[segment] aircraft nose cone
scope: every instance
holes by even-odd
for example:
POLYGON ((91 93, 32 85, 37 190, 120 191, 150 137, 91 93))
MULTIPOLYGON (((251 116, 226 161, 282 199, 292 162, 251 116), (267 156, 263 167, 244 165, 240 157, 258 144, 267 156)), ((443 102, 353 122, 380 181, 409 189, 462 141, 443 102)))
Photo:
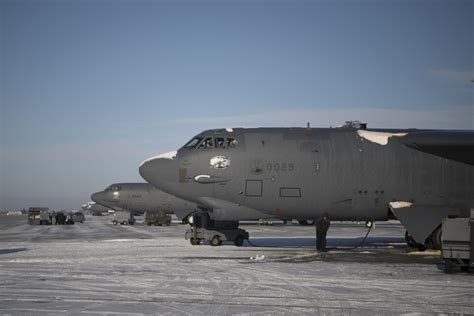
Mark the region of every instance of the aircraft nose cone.
POLYGON ((100 204, 100 203, 102 199, 103 193, 101 192, 96 192, 91 195, 91 199, 95 202, 99 204, 100 204))
POLYGON ((178 176, 178 171, 176 162, 171 159, 163 158, 154 158, 146 161, 141 164, 139 168, 139 172, 143 179, 152 185, 160 189, 166 190, 167 187, 174 182, 177 182, 178 176))
POLYGON ((153 168, 154 163, 153 160, 148 160, 144 162, 139 166, 139 173, 143 179, 150 183, 151 183, 150 180, 151 180, 154 173, 154 166, 153 168))

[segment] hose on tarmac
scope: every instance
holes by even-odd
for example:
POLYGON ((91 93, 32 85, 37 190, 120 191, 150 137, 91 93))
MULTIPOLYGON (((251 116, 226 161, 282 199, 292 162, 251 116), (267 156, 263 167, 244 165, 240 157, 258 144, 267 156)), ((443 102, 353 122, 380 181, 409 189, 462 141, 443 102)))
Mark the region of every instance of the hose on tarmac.
MULTIPOLYGON (((359 248, 363 246, 371 230, 374 225, 370 225, 368 228, 367 232, 364 237, 362 241, 358 244, 352 248, 349 249, 355 249, 359 248)), ((260 246, 255 244, 250 241, 250 239, 247 239, 248 244, 253 247, 273 247, 271 246, 260 246)))
POLYGON ((369 228, 368 226, 368 230, 364 238, 361 242, 361 243, 357 245, 352 249, 358 249, 356 248, 362 247, 366 240, 373 226, 372 224, 369 228))

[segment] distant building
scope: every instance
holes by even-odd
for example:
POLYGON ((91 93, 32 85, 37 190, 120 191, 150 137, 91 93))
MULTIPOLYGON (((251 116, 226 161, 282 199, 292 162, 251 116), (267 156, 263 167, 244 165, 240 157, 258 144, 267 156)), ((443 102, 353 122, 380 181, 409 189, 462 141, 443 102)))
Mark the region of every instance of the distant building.
POLYGON ((8 216, 19 216, 25 214, 23 211, 19 210, 9 210, 11 211, 7 211, 6 214, 8 216))

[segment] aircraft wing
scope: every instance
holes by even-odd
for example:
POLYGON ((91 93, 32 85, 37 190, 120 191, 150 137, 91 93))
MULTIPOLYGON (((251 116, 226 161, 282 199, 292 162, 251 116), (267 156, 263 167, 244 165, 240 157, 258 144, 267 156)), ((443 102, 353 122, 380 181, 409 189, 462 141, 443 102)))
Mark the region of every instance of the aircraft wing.
POLYGON ((404 145, 413 149, 448 159, 472 165, 474 165, 474 131, 419 131, 421 132, 411 133, 400 139, 404 145))

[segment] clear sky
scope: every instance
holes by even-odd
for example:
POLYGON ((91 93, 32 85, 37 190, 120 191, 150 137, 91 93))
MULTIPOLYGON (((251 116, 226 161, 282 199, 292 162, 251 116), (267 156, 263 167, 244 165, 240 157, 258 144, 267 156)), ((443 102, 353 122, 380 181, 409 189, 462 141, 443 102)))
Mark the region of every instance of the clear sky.
POLYGON ((228 1, 154 1, 72 0, 56 1, 34 0, 0 0, 0 210, 44 205, 57 209, 77 209, 90 199, 90 194, 116 182, 143 181, 137 172, 140 162, 151 155, 177 149, 201 130, 224 127, 305 126, 308 121, 315 127, 338 126, 346 120, 361 119, 373 127, 474 129, 473 74, 473 23, 474 1, 340 1, 228 1))

